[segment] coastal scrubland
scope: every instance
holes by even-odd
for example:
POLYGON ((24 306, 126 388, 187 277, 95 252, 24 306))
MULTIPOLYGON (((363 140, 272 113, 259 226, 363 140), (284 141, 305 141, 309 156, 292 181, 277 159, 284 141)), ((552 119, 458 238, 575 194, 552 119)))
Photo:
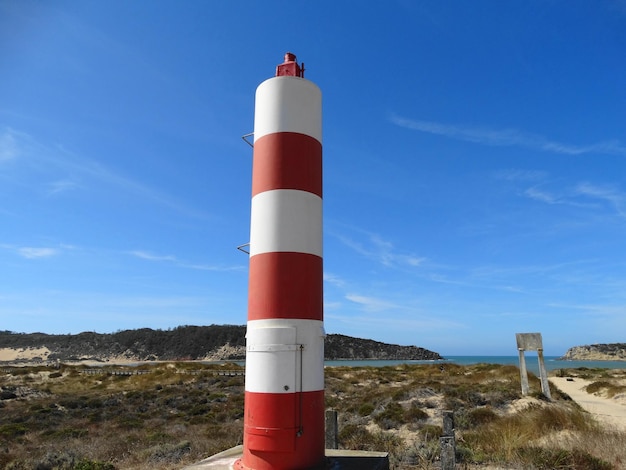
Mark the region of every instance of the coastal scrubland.
MULTIPOLYGON (((235 364, 203 364, 195 362, 171 362, 128 367, 46 366, 10 367, 0 370, 0 468, 49 470, 177 469, 242 443, 244 387, 243 369, 235 364)), ((384 367, 326 367, 326 408, 339 411, 339 448, 388 451, 392 469, 437 469, 443 410, 454 410, 457 445, 457 469, 558 469, 604 470, 626 468, 626 433, 601 425, 556 387, 551 388, 552 401, 548 401, 539 391, 539 381, 531 376, 531 395, 522 398, 518 368, 513 366, 491 365, 458 366, 433 364, 384 367)), ((620 394, 624 378, 617 373, 588 370, 587 375, 597 378, 596 392, 620 394)))

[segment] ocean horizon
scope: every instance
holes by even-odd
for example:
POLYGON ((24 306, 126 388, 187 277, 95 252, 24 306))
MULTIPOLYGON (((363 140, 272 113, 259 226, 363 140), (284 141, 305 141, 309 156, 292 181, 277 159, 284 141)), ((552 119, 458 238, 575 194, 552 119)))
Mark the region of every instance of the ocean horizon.
MULTIPOLYGON (((467 365, 484 364, 514 365, 519 367, 519 358, 516 354, 515 356, 447 356, 442 360, 359 360, 325 361, 324 365, 327 367, 339 366, 356 367, 381 367, 398 365, 403 364, 438 364, 442 365, 449 364, 467 365)), ((583 368, 626 369, 626 361, 585 361, 559 360, 560 356, 544 356, 545 366, 548 372, 559 369, 574 368, 583 368)), ((527 370, 534 373, 535 375, 539 375, 539 370, 538 359, 536 355, 526 354, 525 359, 527 370)))

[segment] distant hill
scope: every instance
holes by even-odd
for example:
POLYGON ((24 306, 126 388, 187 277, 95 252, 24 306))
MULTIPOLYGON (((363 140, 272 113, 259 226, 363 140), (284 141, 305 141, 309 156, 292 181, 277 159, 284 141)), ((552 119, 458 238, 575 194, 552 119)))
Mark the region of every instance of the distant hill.
POLYGON ((626 343, 612 343, 610 344, 597 344, 581 346, 576 346, 569 349, 561 359, 562 360, 626 360, 626 343))
MULTIPOLYGON (((182 326, 167 330, 155 330, 147 328, 121 331, 109 334, 86 332, 73 335, 53 335, 41 333, 18 333, 7 331, 0 331, 0 362, 24 362, 79 361, 84 360, 104 362, 132 361, 183 360, 243 360, 245 356, 245 337, 246 327, 237 325, 212 325, 208 326, 182 326)), ((325 359, 330 360, 436 360, 443 359, 439 354, 419 347, 394 345, 336 334, 329 334, 325 340, 325 359)))

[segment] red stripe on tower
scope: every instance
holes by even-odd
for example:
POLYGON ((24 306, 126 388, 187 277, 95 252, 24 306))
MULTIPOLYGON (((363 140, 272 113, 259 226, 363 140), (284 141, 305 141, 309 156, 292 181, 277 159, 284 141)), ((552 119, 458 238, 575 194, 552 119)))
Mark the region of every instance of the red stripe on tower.
POLYGON ((264 82, 256 89, 250 247, 250 260, 245 391, 243 457, 234 465, 239 469, 262 470, 290 470, 322 467, 325 459, 324 440, 324 382, 323 359, 324 355, 323 302, 321 92, 315 84, 303 78, 303 70, 292 53, 286 53, 284 64, 278 65, 276 76, 264 82))

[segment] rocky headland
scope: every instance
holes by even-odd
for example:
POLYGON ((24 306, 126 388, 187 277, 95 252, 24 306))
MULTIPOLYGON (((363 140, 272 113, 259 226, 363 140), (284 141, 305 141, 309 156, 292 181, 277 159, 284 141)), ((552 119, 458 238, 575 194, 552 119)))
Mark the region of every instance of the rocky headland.
MULTIPOLYGON (((0 330, 0 363, 25 364, 59 362, 78 362, 82 361, 108 363, 196 360, 207 361, 236 361, 245 359, 245 326, 235 325, 211 325, 207 326, 183 326, 167 330, 140 329, 126 330, 108 334, 85 332, 73 335, 53 335, 41 333, 18 333, 0 330)), ((325 339, 325 360, 439 360, 444 358, 437 353, 420 347, 395 345, 337 334, 328 334, 325 339)))
POLYGON ((571 360, 594 361, 601 361, 605 360, 610 361, 626 361, 626 343, 612 343, 610 344, 595 344, 591 345, 577 346, 570 348, 560 360, 571 360))

